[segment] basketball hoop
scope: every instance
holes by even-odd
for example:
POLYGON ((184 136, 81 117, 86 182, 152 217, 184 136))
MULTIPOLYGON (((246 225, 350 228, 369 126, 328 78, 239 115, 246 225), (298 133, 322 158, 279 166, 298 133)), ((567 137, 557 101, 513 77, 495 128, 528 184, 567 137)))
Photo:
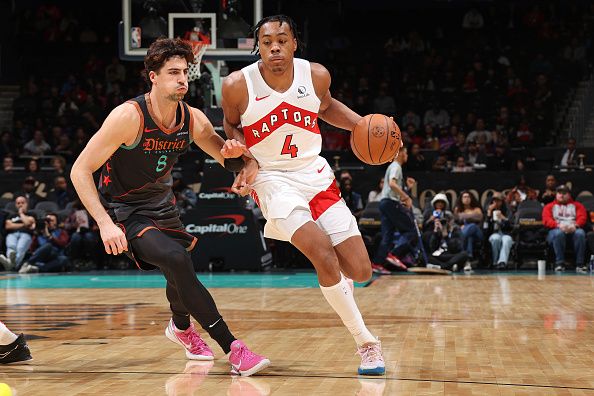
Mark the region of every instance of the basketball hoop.
POLYGON ((200 71, 200 66, 202 58, 209 44, 208 42, 200 41, 190 41, 194 55, 194 63, 189 64, 188 69, 188 81, 193 81, 199 78, 201 74, 200 71))

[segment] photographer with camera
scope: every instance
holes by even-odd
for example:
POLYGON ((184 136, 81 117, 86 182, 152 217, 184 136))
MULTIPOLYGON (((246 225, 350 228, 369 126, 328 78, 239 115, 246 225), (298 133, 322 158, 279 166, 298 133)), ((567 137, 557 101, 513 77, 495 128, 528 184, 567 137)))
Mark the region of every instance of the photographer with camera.
POLYGON ((442 193, 438 193, 432 199, 431 203, 433 210, 426 211, 424 222, 424 239, 425 245, 431 253, 428 258, 430 264, 438 265, 444 269, 449 269, 456 271, 461 265, 467 261, 468 257, 467 253, 462 249, 463 243, 463 239, 459 227, 456 225, 453 213, 448 209, 449 203, 447 196, 442 193))
POLYGON ((64 249, 68 242, 69 238, 68 234, 63 228, 59 227, 57 215, 53 213, 48 213, 40 224, 33 246, 35 250, 28 260, 20 268, 19 273, 54 272, 59 271, 68 264, 68 260, 64 253, 64 249))
POLYGON ((505 270, 507 267, 509 256, 513 244, 513 240, 509 233, 512 227, 509 218, 511 215, 504 201, 502 193, 495 192, 491 198, 491 202, 487 209, 487 219, 488 229, 490 234, 489 238, 489 242, 491 246, 493 267, 497 270, 505 270))

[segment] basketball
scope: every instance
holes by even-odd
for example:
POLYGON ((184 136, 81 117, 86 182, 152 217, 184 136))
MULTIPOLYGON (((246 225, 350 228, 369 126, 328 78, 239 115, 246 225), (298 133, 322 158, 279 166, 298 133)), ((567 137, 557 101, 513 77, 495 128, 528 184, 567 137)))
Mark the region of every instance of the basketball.
POLYGON ((352 150, 359 160, 367 164, 374 165, 380 165, 392 161, 400 149, 401 143, 401 133, 399 128, 395 122, 390 118, 382 114, 370 114, 363 117, 355 126, 352 131, 350 141, 352 150))

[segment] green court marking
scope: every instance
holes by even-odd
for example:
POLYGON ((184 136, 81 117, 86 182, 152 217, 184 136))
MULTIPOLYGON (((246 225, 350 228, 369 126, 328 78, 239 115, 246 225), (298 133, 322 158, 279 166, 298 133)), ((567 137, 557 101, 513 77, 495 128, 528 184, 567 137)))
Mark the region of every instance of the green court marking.
MULTIPOLYGON (((107 274, 51 274, 25 275, 7 274, 5 279, 0 279, 0 288, 16 288, 20 289, 27 288, 35 289, 44 288, 58 289, 63 288, 165 288, 166 283, 163 275, 159 273, 151 274, 144 274, 136 272, 115 275, 107 274)), ((316 273, 310 273, 256 274, 252 273, 240 274, 224 274, 198 273, 197 276, 204 285, 209 288, 319 288, 316 273)), ((367 284, 355 283, 356 287, 363 287, 367 284)))

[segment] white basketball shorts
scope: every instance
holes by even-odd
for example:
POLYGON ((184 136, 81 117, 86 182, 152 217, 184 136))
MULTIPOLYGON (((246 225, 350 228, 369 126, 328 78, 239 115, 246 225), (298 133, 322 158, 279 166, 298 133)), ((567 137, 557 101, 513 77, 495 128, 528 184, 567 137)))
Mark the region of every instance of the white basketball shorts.
POLYGON ((314 221, 330 238, 334 247, 351 236, 360 235, 356 220, 341 197, 331 168, 326 160, 322 157, 318 157, 314 162, 299 170, 293 171, 271 170, 261 170, 252 186, 254 190, 252 196, 261 209, 263 215, 267 220, 263 234, 268 238, 286 241, 290 241, 294 232, 309 221, 314 221))

